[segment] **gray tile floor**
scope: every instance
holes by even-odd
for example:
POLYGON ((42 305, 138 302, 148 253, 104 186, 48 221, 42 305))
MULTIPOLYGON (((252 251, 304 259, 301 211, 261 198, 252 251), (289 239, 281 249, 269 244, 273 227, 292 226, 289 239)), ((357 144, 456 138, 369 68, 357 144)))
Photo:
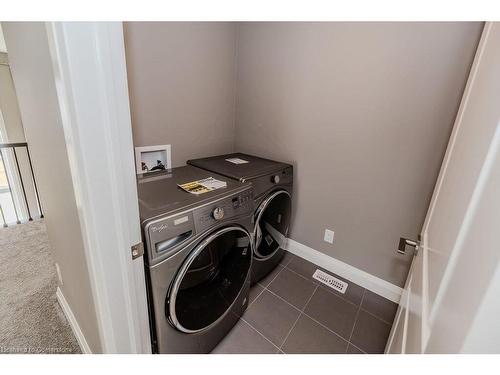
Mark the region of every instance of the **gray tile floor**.
POLYGON ((344 354, 383 353, 397 307, 396 304, 336 275, 340 279, 349 283, 346 293, 342 294, 317 282, 312 276, 317 266, 303 259, 287 253, 282 262, 274 271, 251 289, 249 306, 243 317, 214 350, 213 353, 340 353, 344 354))

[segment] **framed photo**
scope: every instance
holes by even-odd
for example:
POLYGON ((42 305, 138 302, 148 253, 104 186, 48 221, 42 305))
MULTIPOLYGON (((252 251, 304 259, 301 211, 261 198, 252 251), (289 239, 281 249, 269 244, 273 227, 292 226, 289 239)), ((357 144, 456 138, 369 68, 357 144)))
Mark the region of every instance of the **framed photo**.
POLYGON ((172 168, 171 159, 171 144, 167 145, 149 146, 139 147, 135 147, 136 173, 139 174, 154 172, 161 170, 166 170, 172 168))

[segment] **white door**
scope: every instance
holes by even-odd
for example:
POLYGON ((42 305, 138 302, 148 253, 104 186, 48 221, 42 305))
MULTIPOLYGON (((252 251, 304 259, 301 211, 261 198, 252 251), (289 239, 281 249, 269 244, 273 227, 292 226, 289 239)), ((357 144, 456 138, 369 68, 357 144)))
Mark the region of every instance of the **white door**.
POLYGON ((151 351, 145 286, 144 267, 142 256, 132 258, 131 247, 141 241, 141 236, 128 93, 122 23, 118 22, 53 22, 46 25, 68 155, 86 253, 102 348, 104 353, 146 353, 151 351))
MULTIPOLYGON (((500 261, 495 240, 500 210, 500 195, 489 194, 500 191, 500 158, 498 152, 500 145, 500 48, 500 23, 486 23, 482 35, 433 196, 422 231, 419 249, 413 261, 391 334, 386 349, 386 353, 433 353, 490 352, 500 351, 500 339, 494 339, 481 347, 472 345, 473 331, 479 329, 476 318, 487 302, 487 291, 492 285, 500 261)), ((492 310, 499 307, 491 305, 492 310)))

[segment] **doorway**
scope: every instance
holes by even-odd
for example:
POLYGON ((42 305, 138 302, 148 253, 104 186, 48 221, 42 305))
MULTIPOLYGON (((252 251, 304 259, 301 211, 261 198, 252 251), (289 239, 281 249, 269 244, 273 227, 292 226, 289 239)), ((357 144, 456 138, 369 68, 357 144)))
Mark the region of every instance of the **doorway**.
POLYGON ((34 175, 32 163, 24 131, 15 88, 10 68, 8 52, 3 36, 3 32, 0 25, 0 225, 4 227, 14 224, 31 221, 35 218, 43 217, 42 209, 34 175))

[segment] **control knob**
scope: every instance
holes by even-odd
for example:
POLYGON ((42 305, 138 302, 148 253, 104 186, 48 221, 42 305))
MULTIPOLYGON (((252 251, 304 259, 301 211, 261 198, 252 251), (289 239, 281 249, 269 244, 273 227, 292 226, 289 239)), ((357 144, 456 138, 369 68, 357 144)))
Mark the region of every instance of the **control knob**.
POLYGON ((215 220, 219 220, 223 219, 224 215, 224 209, 221 207, 217 207, 213 210, 212 215, 215 220))
POLYGON ((275 184, 278 184, 280 181, 280 176, 278 175, 273 175, 271 178, 271 182, 275 184))

